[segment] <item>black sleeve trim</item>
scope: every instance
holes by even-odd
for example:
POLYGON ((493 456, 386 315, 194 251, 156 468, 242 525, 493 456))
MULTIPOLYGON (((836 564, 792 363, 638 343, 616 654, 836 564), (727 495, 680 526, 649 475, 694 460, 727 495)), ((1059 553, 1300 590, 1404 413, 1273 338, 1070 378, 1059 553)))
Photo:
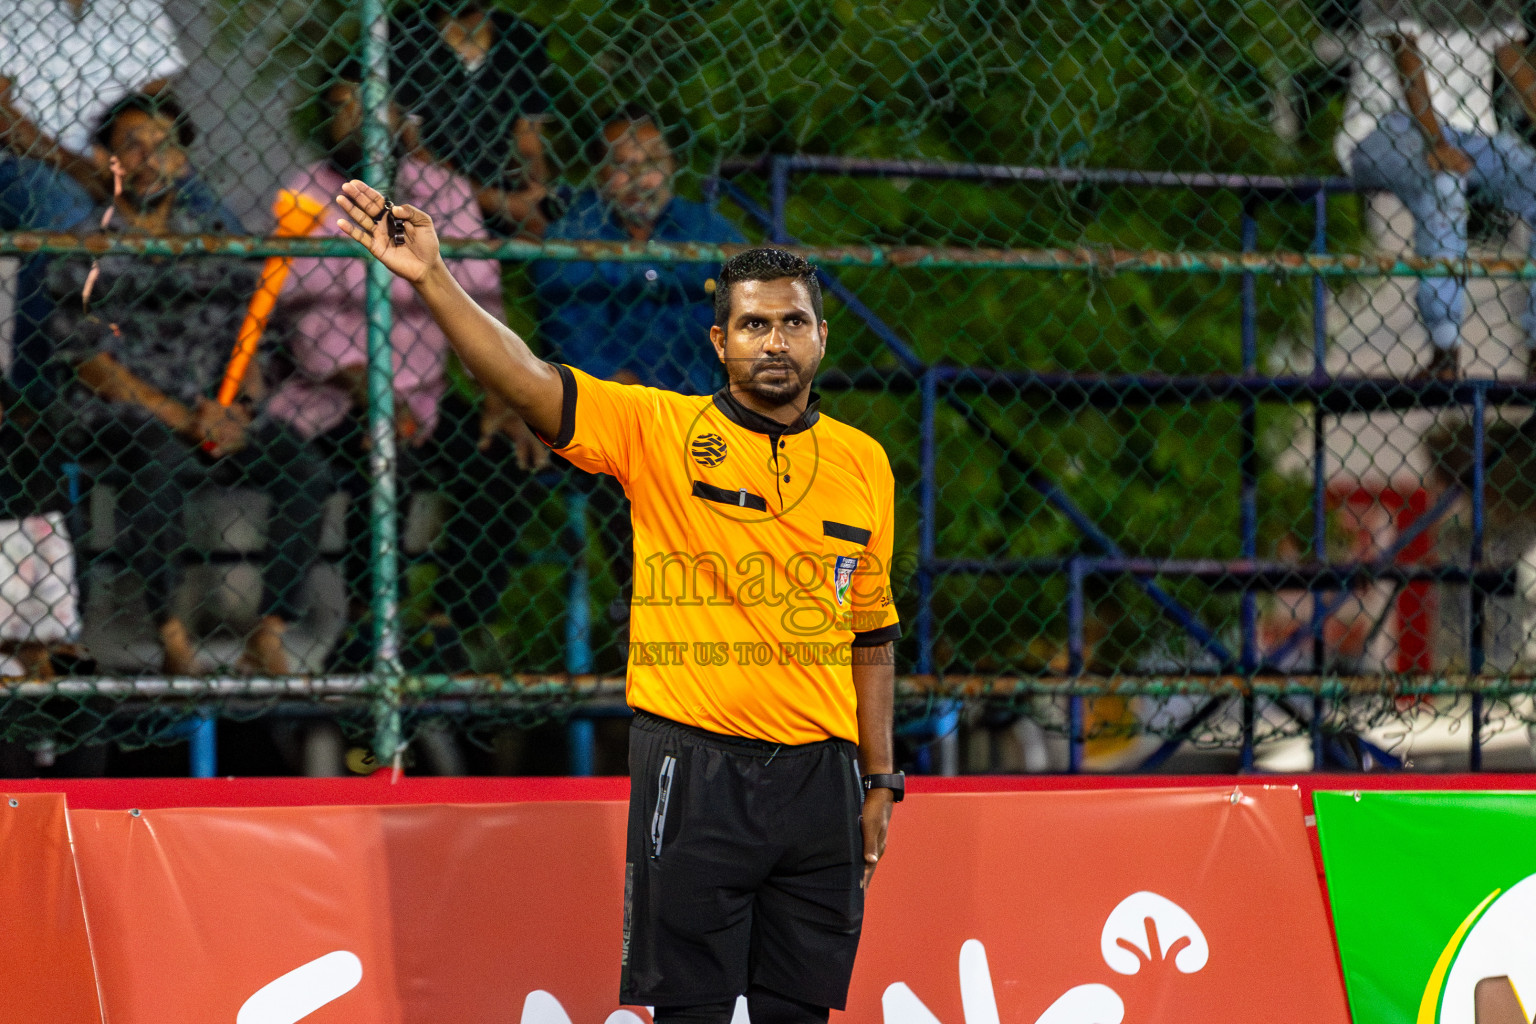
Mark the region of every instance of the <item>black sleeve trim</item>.
POLYGON ((748 508, 760 512, 767 512, 766 502, 763 497, 745 490, 744 488, 734 491, 709 484, 695 479, 692 485, 692 496, 725 505, 748 508))
POLYGON ((577 399, 577 386, 572 373, 567 366, 557 363, 551 363, 560 375, 562 383, 562 408, 559 432, 555 438, 547 442, 552 449, 559 450, 568 447, 573 441, 575 429, 575 419, 577 399))
POLYGON ((854 647, 869 647, 882 645, 899 639, 901 635, 900 623, 893 623, 874 630, 854 633, 854 638, 850 644, 854 647))
POLYGON ((872 532, 868 529, 856 527, 832 521, 823 521, 824 535, 838 539, 861 545, 867 545, 872 536, 872 532))

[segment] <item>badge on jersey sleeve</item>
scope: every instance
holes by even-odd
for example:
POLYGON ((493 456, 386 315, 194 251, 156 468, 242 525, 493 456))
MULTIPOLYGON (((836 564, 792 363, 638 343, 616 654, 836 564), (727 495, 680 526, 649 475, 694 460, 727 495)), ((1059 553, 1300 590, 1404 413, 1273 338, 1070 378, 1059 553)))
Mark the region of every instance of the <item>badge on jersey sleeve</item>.
POLYGON ((857 557, 841 556, 836 556, 834 581, 837 605, 842 607, 851 583, 851 578, 858 565, 857 557))

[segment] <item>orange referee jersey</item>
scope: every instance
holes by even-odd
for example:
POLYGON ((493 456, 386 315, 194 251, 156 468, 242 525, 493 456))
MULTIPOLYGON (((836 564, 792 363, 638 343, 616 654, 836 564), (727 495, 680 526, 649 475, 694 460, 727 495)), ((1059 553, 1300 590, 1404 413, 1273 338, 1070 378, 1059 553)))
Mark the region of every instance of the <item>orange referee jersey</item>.
POLYGON ((886 453, 869 435, 819 413, 816 395, 794 424, 780 424, 741 405, 725 389, 712 396, 685 396, 665 390, 602 381, 559 364, 564 390, 561 434, 547 443, 581 469, 614 475, 631 499, 635 568, 626 692, 630 706, 709 731, 791 745, 837 737, 859 741, 850 646, 882 644, 901 635, 888 581, 894 531, 894 481, 886 453))

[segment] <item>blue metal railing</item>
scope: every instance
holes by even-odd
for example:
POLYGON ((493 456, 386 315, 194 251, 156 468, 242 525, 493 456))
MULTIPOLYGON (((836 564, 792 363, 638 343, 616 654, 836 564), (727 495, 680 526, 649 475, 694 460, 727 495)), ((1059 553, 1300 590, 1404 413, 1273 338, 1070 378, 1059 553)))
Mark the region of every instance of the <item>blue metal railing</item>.
MULTIPOLYGON (((1309 638, 1313 672, 1326 671, 1323 623, 1349 596, 1327 597, 1368 578, 1411 578, 1469 585, 1473 599, 1468 655, 1475 674, 1486 660, 1485 597, 1505 584, 1506 572, 1484 565, 1487 403, 1536 403, 1536 385, 1485 380, 1448 383, 1328 376, 1326 369, 1326 291, 1321 271, 1313 273, 1313 366, 1309 376, 1267 376, 1259 373, 1255 273, 1241 273, 1241 364, 1237 374, 1193 376, 1055 374, 932 365, 923 361, 914 346, 830 272, 822 271, 825 287, 895 355, 901 369, 825 375, 822 386, 877 387, 920 394, 920 510, 916 625, 919 674, 935 673, 935 583, 946 574, 1000 572, 1064 573, 1068 584, 1068 675, 1084 674, 1085 582, 1091 575, 1121 575, 1137 583, 1165 615, 1215 659, 1221 670, 1251 676, 1274 668, 1309 638), (1035 393, 1063 405, 1104 407, 1192 400, 1236 402, 1241 411, 1240 559, 1233 561, 1156 561, 1131 557, 1063 489, 977 411, 969 395, 1035 393), (1391 565, 1397 554, 1446 515, 1458 496, 1450 491, 1373 565, 1337 565, 1326 562, 1326 417, 1344 412, 1468 405, 1473 409, 1472 538, 1468 567, 1402 567, 1391 565), (1032 488, 1084 537, 1088 550, 1029 562, 988 562, 940 558, 936 546, 938 483, 936 416, 941 401, 982 438, 996 445, 1032 488), (1312 562, 1293 565, 1262 564, 1257 561, 1257 408, 1270 400, 1312 403, 1312 562), (1241 589, 1238 650, 1234 656, 1203 621, 1156 583, 1159 577, 1227 580, 1241 589), (1314 615, 1306 627, 1266 654, 1258 644, 1256 595, 1284 583, 1310 590, 1314 615)), ((796 175, 893 176, 948 180, 1229 191, 1243 197, 1240 232, 1244 252, 1256 251, 1258 200, 1311 202, 1313 215, 1312 253, 1327 253, 1328 196, 1354 190, 1345 179, 1016 167, 815 157, 778 156, 724 168, 722 173, 767 172, 770 202, 766 210, 728 178, 711 183, 743 208, 776 241, 791 245, 786 213, 796 175)), ((591 671, 590 610, 585 563, 579 556, 570 565, 565 661, 571 675, 591 671)), ((593 732, 591 718, 577 717, 570 728, 572 770, 591 772, 593 732)), ((1068 697, 1071 771, 1082 768, 1086 698, 1068 697)), ((1313 701, 1309 719, 1315 764, 1324 767, 1330 743, 1322 727, 1322 697, 1313 701)), ((201 770, 212 771, 212 718, 191 723, 201 770)), ((1241 757, 1246 768, 1253 761, 1255 702, 1244 697, 1241 757)), ((567 504, 567 529, 585 530, 580 499, 567 504)), ((1214 698, 1191 716, 1189 730, 1215 713, 1224 699, 1214 698)), ((1472 729, 1471 763, 1481 764, 1481 727, 1472 729)), ((1177 746, 1177 737, 1147 761, 1153 767, 1177 746)), ((952 729, 948 705, 935 719, 952 729)), ((1481 699, 1473 696, 1475 721, 1482 722, 1481 699)))
MULTIPOLYGON (((1101 553, 1097 559, 1077 554, 1037 561, 1036 570, 1065 573, 1068 581, 1068 675, 1082 675, 1085 619, 1083 587, 1088 574, 1109 572, 1130 575, 1170 619, 1217 659, 1221 669, 1250 677, 1278 666, 1304 639, 1311 639, 1312 672, 1325 672, 1324 622, 1349 596, 1329 602, 1326 595, 1362 578, 1362 569, 1380 579, 1393 572, 1392 560, 1415 538, 1441 521, 1458 499, 1453 489, 1401 536, 1375 566, 1331 565, 1326 557, 1326 416, 1346 412, 1471 404, 1473 442, 1472 541, 1468 568, 1438 567, 1407 576, 1468 584, 1473 604, 1468 656, 1474 676, 1483 669, 1486 655, 1485 597, 1507 574, 1483 567, 1486 410, 1488 401, 1536 404, 1536 386, 1494 381, 1426 382, 1328 376, 1327 370, 1326 291, 1322 274, 1312 274, 1312 373, 1305 377, 1274 377, 1259 374, 1255 274, 1242 273, 1240 295, 1241 368, 1238 376, 1066 375, 933 366, 923 362, 912 346, 830 273, 822 271, 823 284, 896 356, 909 383, 921 393, 917 634, 919 673, 933 673, 934 583, 942 574, 1009 571, 1001 565, 939 558, 934 544, 937 485, 935 418, 940 396, 986 439, 997 443, 1034 488, 1101 553), (1054 401, 1105 406, 1196 399, 1237 401, 1241 411, 1239 531, 1240 561, 1201 565, 1131 559, 1050 479, 989 426, 961 396, 964 391, 1001 388, 1022 392, 1039 388, 1054 401), (1312 402, 1312 563, 1261 570, 1257 563, 1258 481, 1257 409, 1267 399, 1312 402), (1198 577, 1215 571, 1240 585, 1239 650, 1235 660, 1197 616, 1156 585, 1151 576, 1198 577), (1259 649, 1256 596, 1282 579, 1309 589, 1313 613, 1308 627, 1265 656, 1259 649)), ((767 230, 771 241, 794 245, 786 215, 795 176, 892 177, 1013 184, 1025 183, 1228 191, 1242 197, 1239 231, 1243 253, 1256 251, 1259 200, 1310 202, 1313 222, 1311 253, 1327 254, 1329 195, 1357 191, 1348 179, 957 164, 935 161, 772 155, 722 166, 723 181, 711 182, 767 230), (728 178, 745 173, 767 174, 770 206, 765 210, 728 178)), ((1070 771, 1082 764, 1083 697, 1068 697, 1070 771)), ((1245 695, 1241 715, 1241 764, 1253 767, 1256 700, 1245 695)), ((1314 698, 1309 720, 1315 767, 1326 767, 1328 746, 1322 729, 1323 701, 1314 698)), ((1475 771, 1481 764, 1481 699, 1474 695, 1470 761, 1475 771)), ((1166 742, 1143 767, 1160 765, 1187 734, 1166 742)), ((1214 698, 1191 716, 1189 730, 1215 713, 1221 701, 1214 698)))

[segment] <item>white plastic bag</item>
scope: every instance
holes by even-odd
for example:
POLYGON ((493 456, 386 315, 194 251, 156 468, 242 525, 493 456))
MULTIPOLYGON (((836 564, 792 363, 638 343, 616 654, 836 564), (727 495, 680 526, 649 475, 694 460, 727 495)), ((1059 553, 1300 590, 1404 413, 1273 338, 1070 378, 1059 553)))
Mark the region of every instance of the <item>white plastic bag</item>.
POLYGON ((75 555, 62 513, 53 512, 14 520, 0 520, 0 640, 48 644, 77 643, 80 638, 80 620, 75 555))

